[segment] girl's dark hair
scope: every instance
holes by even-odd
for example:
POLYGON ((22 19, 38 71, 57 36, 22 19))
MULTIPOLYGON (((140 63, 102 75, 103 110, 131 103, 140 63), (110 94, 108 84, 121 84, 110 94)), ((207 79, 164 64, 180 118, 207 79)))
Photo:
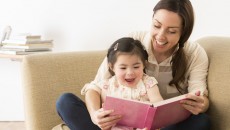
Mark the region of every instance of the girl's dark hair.
MULTIPOLYGON (((107 59, 108 63, 109 63, 113 66, 117 60, 117 58, 120 54, 124 54, 135 55, 140 56, 141 60, 145 66, 145 63, 148 59, 148 55, 147 51, 146 51, 144 46, 142 45, 140 41, 134 39, 129 37, 124 37, 117 40, 112 44, 108 50, 107 55, 107 59)), ((114 73, 110 68, 109 71, 112 74, 110 75, 114 75, 114 73)))
POLYGON ((163 9, 177 13, 181 18, 182 19, 182 23, 181 36, 178 42, 179 44, 179 48, 177 52, 173 56, 171 61, 172 67, 172 74, 173 78, 170 82, 169 85, 175 85, 177 89, 180 93, 184 93, 185 92, 180 85, 181 82, 182 84, 185 80, 185 75, 187 67, 187 58, 184 52, 183 48, 186 41, 187 41, 191 34, 193 29, 194 23, 194 13, 192 5, 190 1, 188 0, 160 0, 154 8, 153 10, 154 12, 153 17, 158 10, 163 9))

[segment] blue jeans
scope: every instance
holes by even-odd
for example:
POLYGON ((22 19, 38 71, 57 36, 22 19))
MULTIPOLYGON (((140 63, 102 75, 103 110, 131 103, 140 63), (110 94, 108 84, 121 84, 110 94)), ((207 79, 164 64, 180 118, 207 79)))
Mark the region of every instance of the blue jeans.
MULTIPOLYGON (((73 94, 71 93, 64 93, 64 94, 60 96, 56 103, 56 108, 58 113, 62 119, 71 130, 100 130, 100 128, 93 123, 92 122, 89 114, 85 104, 82 100, 73 94)), ((174 125, 163 128, 160 130, 209 130, 210 128, 210 121, 207 115, 205 114, 201 114, 197 115, 192 115, 191 117, 184 121, 174 125)))
POLYGON ((71 93, 64 93, 64 94, 60 96, 56 103, 56 108, 59 115, 66 124, 71 130, 100 130, 100 128, 92 122, 89 114, 85 104, 82 100, 73 94, 71 93))
POLYGON ((210 120, 208 116, 204 113, 200 113, 202 114, 194 115, 193 115, 184 121, 181 122, 174 125, 169 126, 165 128, 160 129, 163 130, 210 130, 211 126, 210 120))

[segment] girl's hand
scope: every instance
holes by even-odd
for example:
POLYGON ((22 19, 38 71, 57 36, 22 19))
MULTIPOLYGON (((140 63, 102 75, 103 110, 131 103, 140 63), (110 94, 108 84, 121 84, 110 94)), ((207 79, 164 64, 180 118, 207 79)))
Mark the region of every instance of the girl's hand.
POLYGON ((187 94, 187 98, 189 99, 185 100, 182 100, 181 102, 184 108, 188 110, 195 115, 198 115, 200 113, 205 112, 208 106, 207 102, 206 104, 205 101, 206 99, 207 101, 207 97, 203 96, 200 96, 200 91, 196 92, 195 95, 193 94, 187 94))
POLYGON ((114 125, 121 119, 121 116, 119 115, 109 115, 114 111, 112 110, 103 110, 103 108, 100 109, 91 114, 91 118, 93 123, 97 125, 97 126, 103 130, 108 130, 114 125))

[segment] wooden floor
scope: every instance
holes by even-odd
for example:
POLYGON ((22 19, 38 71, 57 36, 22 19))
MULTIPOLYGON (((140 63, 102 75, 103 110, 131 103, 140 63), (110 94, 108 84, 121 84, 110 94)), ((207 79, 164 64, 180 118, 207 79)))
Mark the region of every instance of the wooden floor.
POLYGON ((8 122, 1 122, 0 120, 0 130, 26 130, 25 125, 25 123, 23 122, 19 122, 21 121, 17 122, 10 122, 12 121, 8 122))

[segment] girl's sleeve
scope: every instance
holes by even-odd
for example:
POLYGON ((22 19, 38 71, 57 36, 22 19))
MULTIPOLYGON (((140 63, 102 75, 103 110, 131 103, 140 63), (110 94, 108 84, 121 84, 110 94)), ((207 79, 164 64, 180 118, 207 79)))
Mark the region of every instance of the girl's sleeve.
POLYGON ((146 89, 147 89, 151 88, 158 84, 157 80, 153 77, 146 75, 144 77, 144 81, 143 79, 146 89))
POLYGON ((85 84, 83 88, 81 90, 81 95, 85 95, 88 90, 94 90, 98 92, 100 94, 101 94, 101 90, 102 91, 98 84, 94 82, 89 83, 85 84))

